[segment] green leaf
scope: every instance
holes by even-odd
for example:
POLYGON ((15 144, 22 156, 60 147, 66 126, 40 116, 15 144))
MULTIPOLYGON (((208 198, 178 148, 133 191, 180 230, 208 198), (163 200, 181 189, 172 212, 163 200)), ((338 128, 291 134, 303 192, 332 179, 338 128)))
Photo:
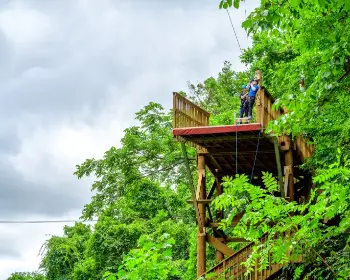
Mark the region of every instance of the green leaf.
POLYGON ((300 3, 301 0, 290 0, 291 6, 293 7, 297 7, 300 3))
POLYGON ((277 36, 275 37, 279 36, 279 31, 277 29, 273 29, 271 32, 272 37, 273 36, 277 36))
POLYGON ((238 9, 239 8, 240 0, 234 0, 234 5, 233 3, 234 7, 234 8, 238 9))

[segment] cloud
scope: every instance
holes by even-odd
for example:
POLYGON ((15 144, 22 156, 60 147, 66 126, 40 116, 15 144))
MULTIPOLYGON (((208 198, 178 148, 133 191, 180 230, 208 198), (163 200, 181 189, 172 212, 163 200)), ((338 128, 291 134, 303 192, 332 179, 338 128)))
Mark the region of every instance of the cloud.
MULTIPOLYGON (((26 219, 33 214, 44 214, 52 216, 60 215, 70 209, 74 209, 77 205, 77 198, 80 192, 77 192, 77 188, 71 190, 68 185, 49 185, 38 182, 32 182, 25 180, 21 174, 15 171, 10 167, 3 164, 0 170, 1 189, 0 206, 0 212, 3 219, 16 218, 21 220, 26 219), (62 192, 63 188, 67 192, 62 192)), ((65 184, 61 180, 61 184, 65 184)))
MULTIPOLYGON (((245 67, 239 63, 240 52, 226 12, 218 9, 218 2, 212 0, 194 1, 179 1, 143 0, 125 1, 103 0, 98 1, 88 0, 69 1, 14 0, 0 2, 0 119, 0 189, 2 194, 0 198, 0 219, 55 219, 78 218, 84 203, 89 203, 91 180, 78 181, 73 175, 75 165, 90 157, 100 157, 112 145, 118 146, 124 129, 134 123, 133 114, 150 101, 160 102, 167 108, 171 107, 172 91, 185 90, 188 79, 195 82, 217 74, 225 60, 230 60, 238 71, 245 67)), ((8 271, 34 269, 38 263, 36 256, 47 234, 61 233, 62 225, 27 226, 3 226, 2 230, 8 233, 0 235, 0 279, 6 278, 8 271)), ((240 26, 245 16, 244 9, 251 10, 256 3, 251 2, 238 11, 230 10, 242 48, 250 44, 240 26)))

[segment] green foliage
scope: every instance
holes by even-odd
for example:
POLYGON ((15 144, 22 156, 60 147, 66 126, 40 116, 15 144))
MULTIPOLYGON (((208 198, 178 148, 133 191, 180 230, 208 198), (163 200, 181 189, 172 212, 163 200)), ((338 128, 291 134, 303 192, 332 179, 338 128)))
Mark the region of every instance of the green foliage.
MULTIPOLYGON (((294 274, 294 279, 304 279, 309 276, 319 279, 344 279, 350 276, 349 224, 349 208, 350 95, 350 58, 349 1, 293 0, 263 0, 241 25, 252 35, 253 46, 245 50, 241 58, 243 63, 251 65, 248 72, 235 72, 227 61, 217 78, 210 77, 197 85, 189 84, 189 98, 211 113, 211 125, 232 124, 235 113, 239 112, 241 85, 246 84, 256 69, 262 70, 264 87, 277 99, 273 107, 286 107, 289 113, 269 125, 267 131, 306 136, 316 147, 313 157, 303 165, 313 174, 314 185, 310 199, 303 204, 287 201, 277 195, 278 186, 272 174, 263 174, 264 188, 251 185, 245 175, 225 179, 224 186, 226 192, 213 202, 218 209, 225 209, 225 218, 222 227, 228 235, 244 238, 255 243, 252 256, 244 263, 250 268, 258 259, 260 268, 267 267, 270 252, 275 263, 286 263, 286 270, 294 274), (239 224, 234 229, 230 226, 234 215, 245 212, 239 224), (305 76, 306 92, 300 92, 298 81, 301 75, 305 76), (300 256, 304 257, 302 264, 287 264, 300 256), (267 242, 260 244, 259 240, 264 235, 268 235, 267 242)), ((94 195, 90 203, 85 206, 81 217, 87 219, 97 217, 98 221, 93 230, 80 224, 65 228, 64 237, 53 236, 44 245, 43 258, 41 266, 49 279, 101 279, 106 270, 104 278, 110 280, 117 279, 194 279, 196 267, 196 235, 193 208, 185 203, 190 193, 184 176, 185 172, 181 151, 172 136, 171 114, 163 109, 161 105, 151 102, 136 114, 137 125, 126 129, 119 148, 113 147, 105 153, 102 159, 89 159, 77 166, 76 177, 92 176, 96 179, 92 186, 94 195)), ((218 8, 239 8, 240 0, 221 0, 218 8)), ((187 149, 191 160, 195 157, 195 149, 187 149)), ((212 251, 208 250, 209 264, 213 260, 212 251)))
POLYGON ((197 85, 189 84, 189 88, 191 94, 190 98, 195 102, 212 114, 210 121, 212 126, 213 125, 233 124, 235 114, 239 117, 240 100, 239 96, 242 90, 242 85, 247 83, 249 80, 249 76, 247 72, 233 72, 231 63, 226 61, 221 72, 219 74, 217 80, 212 77, 205 80, 204 83, 200 83, 197 85))
POLYGON ((274 96, 280 98, 275 106, 287 107, 290 113, 282 119, 269 126, 276 132, 289 132, 295 135, 304 134, 317 145, 315 155, 308 167, 314 169, 334 161, 335 150, 339 147, 346 147, 343 152, 348 153, 349 142, 350 82, 349 76, 350 70, 350 33, 349 26, 350 6, 347 1, 312 1, 300 0, 288 1, 280 0, 276 1, 264 0, 256 10, 249 15, 243 26, 253 36, 253 46, 245 51, 242 57, 243 61, 251 63, 252 70, 261 69, 264 75, 264 85, 274 96), (298 81, 301 75, 305 76, 306 92, 300 92, 298 81))
POLYGON ((181 263, 173 261, 172 256, 172 248, 176 241, 167 234, 163 234, 156 242, 149 236, 141 236, 138 242, 138 248, 132 250, 125 256, 122 265, 118 268, 118 273, 114 274, 108 272, 104 274, 103 279, 107 279, 111 280, 116 279, 130 279, 135 280, 140 279, 144 280, 163 279, 178 279, 179 273, 178 267, 181 263))
MULTIPOLYGON (((100 279, 105 271, 116 273, 124 258, 128 254, 137 246, 137 242, 140 236, 148 236, 154 240, 160 240, 165 233, 169 232, 170 238, 176 241, 172 248, 172 259, 177 263, 185 263, 189 256, 189 238, 194 227, 193 210, 186 202, 190 194, 183 178, 184 170, 182 155, 178 144, 172 139, 170 114, 165 112, 159 104, 151 103, 135 114, 140 125, 126 129, 119 149, 112 147, 101 160, 89 159, 77 167, 76 175, 80 178, 84 176, 92 176, 96 177, 93 187, 95 195, 83 211, 83 218, 90 218, 97 216, 98 220, 93 229, 84 231, 83 226, 78 224, 73 227, 66 227, 63 237, 52 236, 43 247, 43 257, 41 266, 50 279, 100 279)), ((183 264, 178 270, 185 274, 186 268, 183 264)), ((193 158, 193 149, 189 151, 189 156, 193 158)))
POLYGON ((106 217, 102 217, 102 219, 96 224, 94 233, 91 237, 87 246, 88 250, 88 255, 92 257, 94 260, 97 271, 112 270, 122 262, 124 253, 125 254, 135 247, 139 238, 144 231, 142 223, 122 224, 118 223, 114 218, 106 217))
POLYGON ((220 9, 227 9, 233 6, 235 8, 239 8, 239 3, 240 5, 241 0, 221 0, 219 6, 220 9))
MULTIPOLYGON (((261 270, 267 267, 270 253, 273 262, 283 264, 297 260, 299 256, 303 257, 304 265, 313 265, 306 268, 309 274, 325 277, 328 275, 329 279, 342 279, 350 275, 349 241, 350 215, 350 161, 339 151, 336 162, 323 169, 319 169, 314 179, 315 186, 312 190, 310 200, 304 204, 298 204, 274 195, 279 188, 275 180, 270 174, 265 173, 263 177, 265 188, 251 185, 246 175, 238 175, 234 178, 225 178, 224 187, 224 193, 214 201, 215 208, 226 209, 230 206, 232 210, 222 224, 222 228, 231 235, 244 238, 255 243, 252 255, 245 263, 248 268, 253 267, 258 260, 261 270), (233 217, 242 211, 246 212, 238 225, 232 228, 231 223, 233 217), (328 246, 332 240, 337 240, 337 249, 328 246), (264 235, 268 236, 266 241, 260 245, 259 241, 264 235)), ((295 270, 295 277, 301 274, 305 266, 301 266, 295 270)))
POLYGON ((72 227, 65 226, 64 231, 64 237, 53 236, 48 240, 45 243, 42 248, 42 260, 41 267, 46 273, 48 279, 72 279, 74 268, 74 266, 82 260, 84 256, 84 252, 87 241, 91 235, 91 231, 90 227, 81 223, 77 223, 72 227))
MULTIPOLYGON (((292 230, 296 233, 285 239, 278 238, 271 243, 267 242, 264 250, 256 251, 256 258, 263 257, 268 249, 274 250, 275 262, 286 262, 287 248, 293 249, 294 255, 304 255, 304 265, 288 265, 296 280, 311 276, 320 279, 341 279, 349 276, 349 245, 348 234, 349 230, 348 211, 349 207, 348 178, 348 163, 350 136, 350 94, 350 32, 349 28, 350 18, 350 1, 263 0, 242 25, 253 38, 253 46, 246 49, 241 57, 243 62, 251 65, 250 71, 263 70, 263 84, 274 97, 278 98, 274 104, 276 108, 286 107, 289 113, 269 125, 267 131, 306 136, 315 146, 314 156, 303 165, 314 175, 315 187, 312 191, 311 199, 306 204, 298 205, 274 196, 274 179, 265 174, 265 189, 261 190, 251 185, 243 178, 237 178, 225 183, 229 191, 233 191, 237 200, 233 202, 229 195, 223 195, 217 205, 229 207, 234 203, 233 212, 228 214, 228 220, 241 211, 248 211, 241 223, 247 218, 251 222, 263 222, 257 229, 243 224, 235 229, 234 233, 246 235, 256 242, 262 234, 267 233, 274 235, 292 230), (299 88, 299 81, 303 76, 306 89, 303 93, 299 88), (237 193, 233 186, 241 187, 241 192, 237 193), (271 227, 273 221, 278 224, 271 227)), ((237 7, 232 1, 220 1, 220 8, 237 7)))
MULTIPOLYGON (((117 200, 133 196, 135 191, 139 188, 148 188, 141 185, 145 182, 142 179, 146 177, 153 182, 157 182, 168 186, 175 183, 180 183, 183 177, 182 155, 178 144, 173 139, 171 132, 172 127, 170 114, 166 114, 160 104, 151 103, 144 108, 136 113, 136 119, 140 122, 140 126, 134 126, 125 130, 125 135, 121 141, 122 146, 118 149, 113 147, 105 153, 103 159, 98 160, 92 159, 88 159, 82 164, 77 166, 77 170, 75 173, 79 178, 92 175, 97 178, 92 187, 92 190, 97 193, 92 199, 91 203, 85 206, 83 213, 83 218, 90 218, 101 213, 107 209, 113 209, 116 203, 124 203, 117 200)), ((146 201, 150 204, 153 201, 146 201)), ((145 207, 141 206, 144 211, 145 207)))
POLYGON ((22 272, 14 272, 16 273, 12 273, 11 276, 6 280, 46 280, 46 277, 43 275, 39 273, 34 272, 30 273, 22 272))

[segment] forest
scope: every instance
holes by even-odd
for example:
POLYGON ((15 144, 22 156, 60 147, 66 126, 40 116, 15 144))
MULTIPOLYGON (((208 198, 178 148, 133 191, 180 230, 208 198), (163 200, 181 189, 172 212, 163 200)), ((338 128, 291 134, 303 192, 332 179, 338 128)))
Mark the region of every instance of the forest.
MULTIPOLYGON (((314 154, 302 167, 312 174, 314 186, 309 201, 301 204, 276 198, 268 192, 249 184, 244 184, 245 176, 239 176, 235 183, 245 185, 245 194, 249 199, 242 199, 242 193, 233 188, 233 179, 228 178, 224 184, 226 194, 216 199, 214 207, 232 209, 226 214, 229 218, 240 207, 248 209, 240 227, 231 228, 228 222, 223 227, 236 236, 256 240, 264 234, 283 233, 296 228, 296 234, 284 238, 288 241, 272 240, 248 260, 247 267, 260 258, 259 266, 266 267, 266 254, 272 250, 275 262, 284 264, 284 269, 295 279, 350 279, 350 70, 350 1, 336 0, 261 0, 260 5, 247 18, 242 25, 252 39, 252 46, 243 50, 240 59, 247 67, 247 71, 237 72, 227 60, 216 77, 210 77, 197 84, 189 84, 188 91, 183 94, 211 113, 211 125, 232 124, 240 105, 239 96, 242 86, 247 83, 257 68, 263 72, 263 84, 277 100, 274 106, 288 107, 288 114, 269 125, 276 133, 306 136, 315 146, 314 154), (303 263, 294 263, 285 255, 288 246, 293 246, 296 257, 303 256, 303 263), (249 209, 255 209, 255 220, 261 226, 253 228, 244 223, 250 219, 249 209), (298 82, 302 76, 305 80, 305 91, 300 90, 298 82), (267 223, 268 218, 280 222, 273 224, 267 223)), ((92 175, 95 179, 91 189, 94 193, 90 202, 82 210, 82 220, 98 219, 94 227, 81 222, 64 228, 64 236, 51 236, 43 245, 40 252, 42 260, 37 272, 15 272, 7 280, 41 280, 150 279, 196 279, 196 237, 197 231, 193 207, 186 202, 191 196, 186 179, 185 167, 180 145, 172 137, 172 112, 165 110, 161 104, 150 102, 135 114, 138 125, 125 129, 120 148, 111 147, 100 159, 91 158, 77 165, 75 174, 78 179, 92 175)), ((213 1, 213 9, 240 9, 240 0, 213 1)), ((208 268, 215 264, 215 251, 208 247, 208 268)), ((195 149, 188 148, 191 164, 195 171, 195 149)), ((267 189, 276 187, 273 180, 266 180, 267 189)), ((235 243, 236 249, 243 245, 235 243)))

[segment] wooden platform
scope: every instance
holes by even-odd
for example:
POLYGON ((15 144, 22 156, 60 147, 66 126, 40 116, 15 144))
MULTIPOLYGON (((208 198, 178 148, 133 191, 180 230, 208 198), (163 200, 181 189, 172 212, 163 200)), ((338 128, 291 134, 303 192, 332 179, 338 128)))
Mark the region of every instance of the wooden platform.
MULTIPOLYGON (((230 242, 243 242, 247 241, 239 236, 228 236, 218 226, 221 220, 227 217, 225 211, 216 209, 215 214, 211 209, 211 202, 217 196, 223 194, 224 190, 222 183, 224 176, 233 176, 238 173, 248 175, 254 185, 264 187, 262 179, 262 170, 273 174, 279 185, 279 195, 290 201, 298 201, 301 197, 306 195, 312 184, 311 178, 306 171, 297 167, 311 157, 314 148, 304 135, 298 135, 293 138, 289 135, 279 135, 277 139, 271 132, 264 133, 269 123, 280 118, 283 114, 287 112, 285 108, 273 108, 274 100, 261 83, 261 71, 256 71, 254 79, 259 80, 259 89, 256 100, 256 123, 252 123, 247 119, 235 119, 234 124, 222 126, 210 126, 210 113, 178 93, 173 93, 173 135, 176 140, 180 141, 186 167, 187 179, 192 198, 187 202, 193 204, 195 210, 198 229, 197 240, 197 277, 203 276, 209 279, 234 278, 258 280, 266 280, 281 272, 281 265, 275 264, 270 260, 267 268, 260 272, 255 268, 249 276, 245 276, 246 268, 241 264, 251 255, 251 243, 236 253, 226 244, 230 242), (193 177, 185 143, 196 148, 197 156, 197 188, 193 181, 193 177), (207 271, 206 262, 206 247, 207 242, 216 249, 216 260, 218 264, 213 268, 207 271), (211 187, 207 188, 206 168, 210 170, 215 179, 211 187), (206 228, 211 228, 208 232, 206 228)), ((244 214, 243 212, 233 217, 232 226, 236 226, 244 214)), ((260 242, 266 242, 263 238, 260 242)))
POLYGON ((268 171, 277 175, 277 169, 274 146, 272 139, 267 135, 261 132, 262 127, 260 123, 253 123, 251 124, 232 125, 220 126, 192 127, 188 128, 177 128, 173 129, 173 135, 179 137, 183 138, 186 142, 190 142, 200 147, 207 158, 206 162, 208 167, 213 174, 221 176, 236 174, 236 157, 237 161, 238 173, 242 174, 244 173, 250 176, 252 171, 255 160, 254 174, 261 175, 261 171, 268 171), (237 143, 237 157, 236 154, 236 141, 237 143))

